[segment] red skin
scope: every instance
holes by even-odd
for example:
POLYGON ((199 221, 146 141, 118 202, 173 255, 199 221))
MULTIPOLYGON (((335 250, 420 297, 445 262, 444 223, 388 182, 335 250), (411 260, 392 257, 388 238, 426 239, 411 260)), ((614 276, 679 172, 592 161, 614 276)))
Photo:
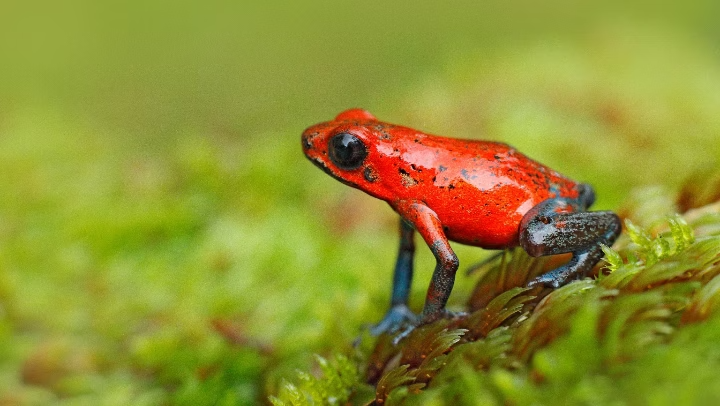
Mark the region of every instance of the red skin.
POLYGON ((429 245, 447 239, 470 245, 491 249, 513 247, 519 245, 519 225, 525 214, 532 208, 547 199, 558 197, 578 198, 578 183, 531 159, 506 144, 488 141, 455 139, 426 134, 413 129, 378 121, 367 111, 356 109, 341 113, 335 120, 311 126, 303 134, 303 147, 308 158, 336 179, 385 201, 399 214, 415 226, 429 245), (359 168, 352 170, 341 170, 328 158, 328 140, 340 132, 348 132, 360 139, 367 148, 367 157, 359 168), (430 216, 423 219, 416 218, 425 212, 430 216))

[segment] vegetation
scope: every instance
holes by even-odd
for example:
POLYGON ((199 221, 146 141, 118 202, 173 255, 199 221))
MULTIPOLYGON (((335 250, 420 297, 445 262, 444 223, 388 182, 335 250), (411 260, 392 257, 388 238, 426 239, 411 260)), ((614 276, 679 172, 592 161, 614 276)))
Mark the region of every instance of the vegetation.
POLYGON ((438 322, 415 331, 396 347, 389 337, 380 337, 372 353, 359 356, 355 364, 339 357, 336 369, 328 369, 325 362, 321 379, 304 376, 300 389, 286 382, 278 398, 272 398, 274 405, 335 404, 366 404, 373 399, 378 404, 555 404, 559 399, 566 404, 614 404, 618 402, 634 404, 713 404, 720 398, 720 391, 713 373, 720 364, 720 353, 717 349, 720 297, 720 205, 714 204, 688 213, 689 223, 681 216, 670 217, 653 231, 641 228, 626 220, 627 231, 618 251, 606 247, 607 269, 596 278, 577 281, 551 292, 518 287, 552 266, 547 259, 533 259, 517 248, 485 270, 469 300, 470 316, 459 320, 438 322), (367 382, 375 384, 375 393, 369 395, 367 382), (363 380, 357 371, 365 372, 363 380))

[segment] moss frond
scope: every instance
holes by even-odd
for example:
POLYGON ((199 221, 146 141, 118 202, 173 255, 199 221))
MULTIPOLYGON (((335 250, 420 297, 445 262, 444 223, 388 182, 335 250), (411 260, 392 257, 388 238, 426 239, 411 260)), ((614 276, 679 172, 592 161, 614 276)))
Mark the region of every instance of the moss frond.
POLYGON ((606 269, 611 273, 617 270, 623 263, 622 257, 614 250, 610 247, 605 245, 606 244, 601 244, 601 247, 605 255, 604 259, 607 264, 606 269))
POLYGON ((527 255, 522 255, 520 248, 506 250, 499 256, 493 257, 491 261, 483 263, 480 268, 471 270, 480 272, 481 276, 468 302, 469 307, 471 311, 483 309, 496 297, 513 288, 525 286, 529 280, 549 270, 557 263, 555 258, 542 257, 534 258, 527 255))
MULTIPOLYGON (((394 390, 406 384, 405 393, 417 392, 427 384, 447 362, 447 352, 458 342, 466 330, 462 329, 449 330, 445 327, 446 323, 437 323, 414 330, 408 337, 402 345, 401 358, 396 362, 400 365, 391 369, 378 381, 376 393, 376 402, 381 405, 389 398, 394 390)), ((387 364, 386 369, 391 366, 387 364)))
POLYGON ((425 386, 425 383, 415 383, 417 377, 409 370, 410 366, 406 364, 392 369, 381 378, 377 385, 375 401, 376 403, 381 404, 385 403, 392 391, 403 386, 406 386, 406 391, 417 392, 425 386))
POLYGON ((544 347, 569 330, 572 322, 572 315, 576 313, 581 306, 586 303, 597 303, 601 297, 614 294, 614 292, 602 289, 596 289, 593 280, 582 280, 564 286, 548 294, 538 305, 528 319, 522 322, 514 336, 513 345, 516 356, 526 362, 540 348, 544 347))
POLYGON ((469 315, 460 325, 468 330, 464 337, 464 341, 473 341, 486 336, 493 330, 499 327, 505 323, 507 319, 520 313, 526 303, 536 297, 522 294, 531 289, 515 287, 495 297, 487 306, 476 311, 469 315))

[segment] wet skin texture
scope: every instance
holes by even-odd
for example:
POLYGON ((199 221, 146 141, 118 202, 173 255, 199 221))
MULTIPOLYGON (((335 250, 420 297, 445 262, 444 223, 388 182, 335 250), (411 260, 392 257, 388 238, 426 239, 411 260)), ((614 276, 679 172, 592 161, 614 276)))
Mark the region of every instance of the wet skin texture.
POLYGON ((339 114, 334 120, 309 127, 302 135, 302 145, 305 155, 326 173, 344 183, 385 201, 400 215, 400 247, 395 269, 391 306, 385 318, 372 329, 373 333, 393 332, 405 324, 429 323, 447 314, 445 306, 452 289, 459 262, 448 240, 489 249, 503 249, 520 245, 532 256, 573 253, 568 263, 531 281, 528 286, 542 285, 555 288, 584 275, 603 257, 600 244, 611 245, 620 233, 620 221, 612 211, 586 212, 594 201, 594 192, 589 185, 578 183, 527 157, 506 144, 484 141, 455 139, 425 134, 416 130, 379 121, 366 110, 352 109, 339 114), (419 233, 432 252, 437 262, 420 319, 408 311, 407 304, 413 270, 414 232, 419 233))

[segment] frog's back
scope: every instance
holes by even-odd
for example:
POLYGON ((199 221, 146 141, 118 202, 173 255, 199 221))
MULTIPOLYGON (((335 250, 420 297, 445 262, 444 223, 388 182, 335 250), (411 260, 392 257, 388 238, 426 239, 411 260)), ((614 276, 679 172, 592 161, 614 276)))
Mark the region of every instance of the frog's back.
POLYGON ((402 157, 401 175, 406 179, 397 195, 420 200, 429 206, 438 216, 449 239, 466 244, 490 248, 499 248, 518 245, 518 228, 523 215, 540 202, 553 197, 565 197, 574 198, 578 196, 577 183, 542 164, 529 158, 506 144, 486 141, 453 139, 416 133, 413 137, 404 137, 395 140, 402 157))

